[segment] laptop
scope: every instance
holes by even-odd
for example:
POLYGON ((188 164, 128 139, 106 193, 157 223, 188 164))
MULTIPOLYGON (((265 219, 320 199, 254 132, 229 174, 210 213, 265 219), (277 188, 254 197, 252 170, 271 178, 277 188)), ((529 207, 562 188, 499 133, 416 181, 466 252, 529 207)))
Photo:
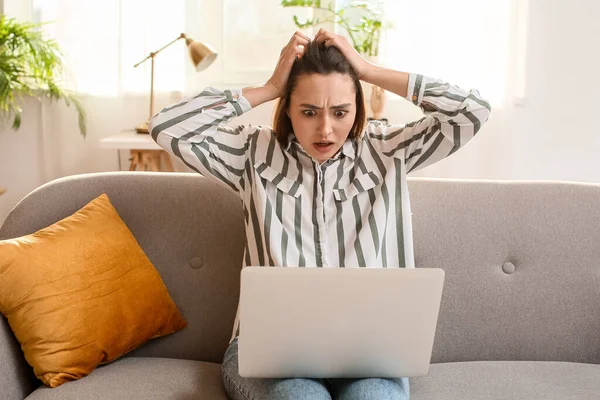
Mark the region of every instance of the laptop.
POLYGON ((238 341, 239 374, 247 378, 367 378, 371 377, 392 378, 424 376, 428 374, 445 276, 444 270, 437 268, 350 268, 246 267, 242 269, 240 300, 240 333, 238 341))

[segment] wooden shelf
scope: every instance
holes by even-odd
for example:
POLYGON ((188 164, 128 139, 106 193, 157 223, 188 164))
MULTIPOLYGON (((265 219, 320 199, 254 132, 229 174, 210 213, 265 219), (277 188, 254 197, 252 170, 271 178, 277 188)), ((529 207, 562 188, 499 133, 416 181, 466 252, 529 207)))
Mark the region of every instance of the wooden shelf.
POLYGON ((162 171, 161 166, 161 158, 164 162, 165 168, 166 171, 173 172, 173 167, 168 153, 162 150, 146 150, 130 149, 130 166, 129 170, 132 171, 139 169, 143 171, 152 171, 157 172, 162 171))

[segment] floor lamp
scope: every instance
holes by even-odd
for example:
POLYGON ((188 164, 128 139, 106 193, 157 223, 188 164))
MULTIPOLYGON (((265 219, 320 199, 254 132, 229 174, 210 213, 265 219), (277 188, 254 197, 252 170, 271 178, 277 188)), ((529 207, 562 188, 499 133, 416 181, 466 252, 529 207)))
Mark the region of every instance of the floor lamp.
MULTIPOLYGON (((205 69, 213 63, 217 56, 216 52, 210 45, 193 40, 183 33, 180 36, 156 51, 152 52, 145 58, 136 64, 134 69, 149 59, 151 60, 151 74, 150 99, 149 120, 154 114, 154 76, 155 56, 160 52, 180 39, 185 39, 188 50, 192 61, 197 71, 201 71, 205 69)), ((137 133, 148 133, 147 121, 135 128, 137 133)))

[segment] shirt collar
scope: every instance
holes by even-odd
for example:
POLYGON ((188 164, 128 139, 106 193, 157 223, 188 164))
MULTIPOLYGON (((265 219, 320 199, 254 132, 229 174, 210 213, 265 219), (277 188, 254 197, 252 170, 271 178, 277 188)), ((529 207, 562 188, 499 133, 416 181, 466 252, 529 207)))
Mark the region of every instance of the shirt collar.
MULTIPOLYGON (((354 143, 353 139, 348 138, 344 143, 340 150, 336 154, 332 159, 338 159, 342 154, 347 157, 353 160, 356 158, 356 147, 354 143)), ((291 147, 292 143, 296 143, 301 149, 301 147, 294 134, 290 133, 288 136, 288 143, 286 147, 286 151, 289 151, 290 147, 291 147)))

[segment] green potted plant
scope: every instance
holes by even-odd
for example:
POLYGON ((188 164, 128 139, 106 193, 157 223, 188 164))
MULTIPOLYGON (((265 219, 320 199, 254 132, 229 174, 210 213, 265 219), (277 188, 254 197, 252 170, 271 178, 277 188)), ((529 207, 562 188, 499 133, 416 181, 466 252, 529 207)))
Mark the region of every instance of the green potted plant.
POLYGON ((62 86, 62 76, 65 66, 58 44, 53 40, 44 37, 40 28, 41 24, 37 24, 17 21, 0 14, 0 107, 1 119, 6 120, 12 119, 12 128, 17 131, 21 125, 22 109, 20 105, 23 97, 31 97, 41 100, 47 98, 54 100, 63 100, 69 107, 72 103, 78 112, 78 122, 80 133, 85 137, 87 132, 85 111, 80 101, 70 92, 62 86))
MULTIPOLYGON (((381 10, 366 1, 354 1, 336 10, 329 1, 325 7, 320 0, 282 0, 280 4, 284 7, 301 7, 310 8, 323 14, 324 18, 313 18, 302 21, 294 14, 293 18, 295 25, 300 29, 314 27, 326 23, 334 23, 343 28, 356 51, 369 61, 377 64, 382 31, 392 25, 388 23, 383 23, 381 10), (357 18, 352 18, 350 14, 359 14, 358 23, 352 21, 357 18)), ((381 119, 385 100, 385 90, 371 84, 371 90, 368 94, 373 119, 381 119)))

